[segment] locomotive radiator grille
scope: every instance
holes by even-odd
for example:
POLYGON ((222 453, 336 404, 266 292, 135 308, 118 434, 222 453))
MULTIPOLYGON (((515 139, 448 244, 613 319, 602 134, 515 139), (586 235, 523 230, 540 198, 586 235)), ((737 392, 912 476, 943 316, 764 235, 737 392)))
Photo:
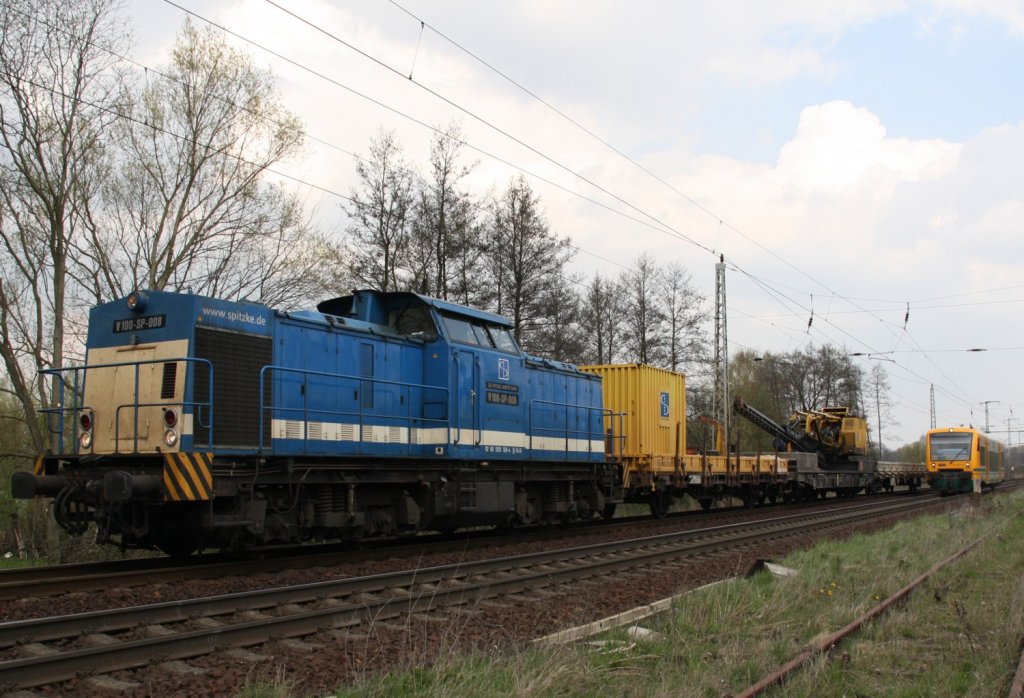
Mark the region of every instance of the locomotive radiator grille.
POLYGON ((213 482, 211 470, 212 453, 166 453, 164 457, 163 478, 165 501, 207 501, 213 498, 213 482))
MULTIPOLYGON (((259 381, 261 368, 272 363, 272 340, 268 337, 242 334, 205 327, 196 327, 195 356, 211 361, 214 371, 213 401, 214 443, 210 444, 208 417, 201 415, 195 426, 195 446, 234 447, 253 448, 258 446, 260 421, 263 421, 264 447, 270 444, 270 411, 261 412, 259 402, 259 381)), ((197 402, 204 400, 209 387, 209 372, 202 367, 197 368, 194 395, 197 402)), ((267 404, 272 404, 270 376, 266 375, 264 387, 264 398, 267 404)))

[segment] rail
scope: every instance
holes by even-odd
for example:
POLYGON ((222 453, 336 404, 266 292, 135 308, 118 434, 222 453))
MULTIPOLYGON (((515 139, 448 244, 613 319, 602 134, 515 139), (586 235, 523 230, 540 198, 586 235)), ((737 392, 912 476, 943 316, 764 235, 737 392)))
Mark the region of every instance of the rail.
MULTIPOLYGON (((446 435, 445 444, 450 443, 450 421, 445 417, 433 418, 411 414, 413 406, 437 405, 447 414, 449 389, 443 387, 397 381, 272 365, 261 368, 259 387, 259 452, 267 449, 265 438, 266 417, 269 413, 272 423, 275 415, 302 415, 302 453, 310 454, 310 443, 323 440, 309 438, 311 416, 355 419, 354 423, 338 421, 339 425, 358 427, 358 438, 353 441, 357 444, 365 443, 366 426, 405 426, 405 440, 391 443, 404 444, 411 455, 413 429, 419 427, 443 429, 446 435), (276 372, 281 377, 285 374, 293 374, 301 377, 300 390, 303 405, 294 407, 277 404, 267 404, 265 392, 268 379, 276 372), (375 396, 378 386, 395 386, 399 388, 398 394, 389 393, 406 407, 406 415, 396 415, 392 410, 385 413, 371 412, 376 399, 371 399, 369 408, 363 394, 369 384, 370 394, 375 396), (357 410, 328 409, 316 405, 316 398, 331 399, 325 391, 332 390, 337 396, 344 388, 353 389, 353 398, 359 406, 357 410), (337 382, 333 387, 319 386, 316 396, 311 395, 310 378, 324 378, 337 382), (425 398, 429 392, 436 392, 440 398, 436 401, 413 400, 416 390, 425 398)), ((282 391, 279 386, 273 393, 278 396, 282 391)))
POLYGON ((754 522, 743 522, 490 559, 390 572, 366 577, 351 577, 209 597, 0 623, 0 649, 20 643, 44 646, 44 650, 31 656, 13 657, 0 661, 0 684, 7 690, 38 686, 150 664, 156 656, 164 661, 198 656, 226 647, 250 646, 280 638, 310 636, 326 629, 380 623, 486 599, 560 585, 577 592, 586 579, 595 583, 651 568, 661 569, 668 562, 698 559, 717 552, 756 545, 785 536, 819 532, 825 528, 846 530, 853 524, 936 505, 935 501, 859 505, 836 512, 805 512, 754 522), (112 641, 92 644, 75 644, 85 634, 106 634, 112 641), (138 628, 159 625, 171 632, 139 633, 138 628), (198 627, 197 618, 216 618, 216 624, 198 627), (254 618, 249 611, 277 610, 254 618))
POLYGON ((73 444, 71 454, 79 455, 80 417, 83 413, 95 414, 95 408, 84 404, 85 382, 89 371, 134 367, 133 402, 114 406, 115 411, 114 428, 114 453, 120 453, 120 418, 122 409, 130 408, 132 412, 133 435, 132 440, 132 452, 138 452, 139 430, 139 409, 147 407, 180 407, 183 413, 190 407, 197 422, 209 430, 209 444, 213 444, 213 390, 214 382, 213 365, 209 360, 191 357, 178 357, 129 362, 124 362, 44 369, 39 374, 56 378, 59 382, 57 407, 40 408, 39 413, 47 416, 46 420, 49 433, 57 437, 57 451, 62 454, 68 453, 65 449, 65 437, 67 433, 66 415, 73 414, 71 435, 73 444), (165 364, 178 362, 204 364, 208 367, 210 377, 207 401, 179 401, 139 402, 140 367, 146 365, 165 364), (74 376, 71 386, 71 405, 67 407, 68 381, 65 376, 71 372, 74 376), (208 411, 209 424, 202 423, 201 416, 204 406, 208 411), (52 416, 56 416, 56 429, 53 424, 52 416))

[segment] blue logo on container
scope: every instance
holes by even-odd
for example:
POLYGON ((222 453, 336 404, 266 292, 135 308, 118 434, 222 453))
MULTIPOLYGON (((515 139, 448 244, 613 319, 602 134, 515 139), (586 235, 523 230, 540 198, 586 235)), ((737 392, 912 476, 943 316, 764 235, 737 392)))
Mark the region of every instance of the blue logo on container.
POLYGON ((662 392, 660 395, 660 416, 663 418, 668 418, 670 414, 670 397, 668 392, 662 392))

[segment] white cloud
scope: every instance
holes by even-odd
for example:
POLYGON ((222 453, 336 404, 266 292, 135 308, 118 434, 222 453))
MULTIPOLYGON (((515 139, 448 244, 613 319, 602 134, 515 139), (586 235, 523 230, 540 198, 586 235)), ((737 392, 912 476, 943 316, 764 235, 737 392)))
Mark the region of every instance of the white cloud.
POLYGON ((1008 32, 1013 36, 1024 37, 1024 5, 1018 0, 931 0, 923 6, 922 22, 927 28, 944 20, 950 23, 951 38, 956 41, 963 31, 962 18, 984 18, 996 21, 1005 25, 1008 32))
POLYGON ((834 101, 824 104, 805 108, 801 115, 796 136, 781 149, 778 164, 779 176, 789 185, 806 194, 827 192, 839 195, 852 189, 874 189, 881 193, 899 183, 940 177, 955 166, 959 145, 938 140, 916 141, 888 138, 884 124, 866 108, 858 108, 845 101, 834 101))

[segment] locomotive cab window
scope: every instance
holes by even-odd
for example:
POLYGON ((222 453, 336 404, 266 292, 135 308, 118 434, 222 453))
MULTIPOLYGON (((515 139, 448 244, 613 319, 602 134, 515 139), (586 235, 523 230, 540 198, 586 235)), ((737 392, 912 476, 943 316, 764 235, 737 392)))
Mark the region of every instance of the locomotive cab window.
POLYGON ((465 320, 451 316, 445 315, 444 320, 446 329, 451 340, 469 344, 479 344, 475 333, 471 324, 465 320))
POLYGON ((391 328, 398 334, 428 342, 437 339, 437 329, 426 306, 421 304, 409 304, 402 307, 392 309, 389 313, 388 321, 391 328))
POLYGON ((519 350, 512 335, 507 328, 496 326, 488 326, 487 330, 490 335, 493 344, 498 350, 510 353, 518 354, 519 350))
POLYGON ((519 350, 511 334, 507 328, 492 324, 486 324, 478 319, 472 321, 445 314, 443 318, 449 338, 453 341, 496 349, 507 353, 518 354, 519 350))
POLYGON ((486 347, 493 348, 493 344, 484 326, 476 323, 473 323, 472 327, 478 344, 486 347))
POLYGON ((951 432, 949 433, 935 433, 931 435, 931 459, 941 461, 966 460, 971 459, 972 434, 951 432))

